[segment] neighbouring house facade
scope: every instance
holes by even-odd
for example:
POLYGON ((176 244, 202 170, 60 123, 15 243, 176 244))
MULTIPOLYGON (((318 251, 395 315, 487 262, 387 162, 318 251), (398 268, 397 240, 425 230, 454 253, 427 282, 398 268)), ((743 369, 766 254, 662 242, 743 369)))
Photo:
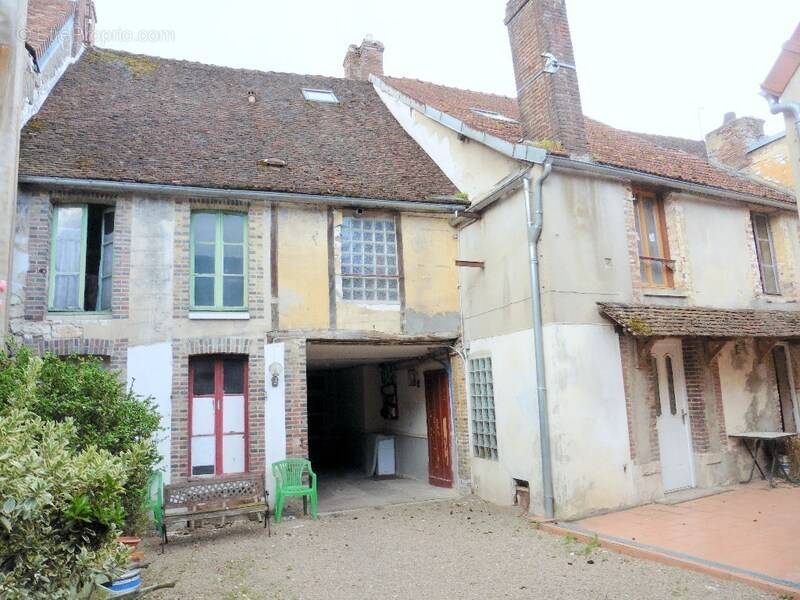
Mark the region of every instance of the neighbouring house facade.
POLYGON ((373 438, 384 433, 395 437, 396 472, 448 487, 467 480, 466 407, 457 343, 460 333, 456 230, 448 219, 466 206, 453 185, 394 119, 356 64, 381 50, 367 44, 349 51, 350 79, 239 70, 89 48, 69 67, 44 104, 23 129, 9 327, 15 339, 44 353, 98 355, 124 375, 136 391, 156 398, 165 430, 160 445, 167 482, 263 473, 270 463, 288 456, 310 456, 317 466, 368 469, 373 438))
POLYGON ((799 247, 796 202, 785 190, 720 165, 703 142, 617 130, 583 116, 564 2, 560 0, 510 0, 506 15, 519 93, 517 99, 461 90, 414 80, 374 76, 373 83, 396 118, 472 202, 458 218, 461 302, 469 394, 472 489, 497 503, 511 504, 521 488, 530 490, 531 511, 543 515, 548 505, 543 462, 549 462, 555 517, 564 518, 649 502, 674 491, 735 483, 748 474, 747 451, 727 434, 749 431, 796 431, 798 420, 797 387, 800 383, 799 247), (534 204, 540 193, 544 225, 536 249, 540 286, 532 291, 530 246, 536 234, 526 203, 534 204), (536 373, 536 335, 533 296, 540 293, 544 373, 536 373), (547 409, 543 414, 536 405, 539 388, 545 389, 547 409), (550 436, 544 451, 540 431, 550 436), (542 413, 550 423, 542 429, 542 413))

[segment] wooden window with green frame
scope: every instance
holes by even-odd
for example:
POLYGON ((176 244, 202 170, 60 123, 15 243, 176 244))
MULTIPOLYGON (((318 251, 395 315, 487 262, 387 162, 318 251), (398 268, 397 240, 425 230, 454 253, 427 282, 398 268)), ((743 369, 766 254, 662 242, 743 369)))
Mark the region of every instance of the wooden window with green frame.
POLYGON ((641 279, 644 286, 654 288, 673 288, 673 275, 674 263, 670 256, 663 199, 659 194, 651 190, 643 190, 639 189, 634 191, 634 199, 641 279))
POLYGON ((190 293, 192 310, 235 311, 245 311, 247 306, 247 215, 243 213, 215 211, 193 211, 191 218, 191 249, 192 263, 190 293))
POLYGON ((54 206, 51 223, 51 240, 48 307, 51 312, 111 311, 113 272, 114 207, 100 204, 66 204, 54 206))

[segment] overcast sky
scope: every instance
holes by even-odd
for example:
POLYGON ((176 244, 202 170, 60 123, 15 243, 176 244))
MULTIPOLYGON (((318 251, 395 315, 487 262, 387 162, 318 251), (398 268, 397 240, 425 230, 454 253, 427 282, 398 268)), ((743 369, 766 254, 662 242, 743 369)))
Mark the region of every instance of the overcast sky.
MULTIPOLYGON (((512 65, 506 29, 503 23, 505 0, 223 0, 96 0, 98 19, 97 45, 130 51, 236 67, 335 76, 342 76, 342 62, 347 46, 370 34, 385 44, 385 72, 390 75, 412 77, 453 86, 515 96, 512 65), (154 41, 132 41, 138 35, 154 41)), ((568 9, 585 114, 611 125, 631 130, 697 138, 720 124, 725 111, 756 115, 768 120, 767 131, 779 131, 782 121, 770 117, 765 100, 758 95, 759 85, 800 18, 799 0, 568 0, 568 9)))

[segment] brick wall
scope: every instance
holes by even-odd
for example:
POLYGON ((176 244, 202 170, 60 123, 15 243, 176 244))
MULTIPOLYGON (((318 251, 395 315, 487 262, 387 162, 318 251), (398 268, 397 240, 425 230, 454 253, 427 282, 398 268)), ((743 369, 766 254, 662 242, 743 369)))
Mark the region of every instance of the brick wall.
POLYGON ((657 427, 657 403, 655 379, 656 375, 649 362, 644 369, 639 367, 635 338, 620 335, 619 339, 622 367, 630 451, 632 461, 636 464, 641 464, 660 459, 660 450, 657 427), (646 423, 641 418, 636 420, 636 413, 646 412, 646 423), (645 435, 636 429, 646 427, 645 435), (640 447, 644 441, 648 447, 640 447), (643 390, 639 394, 634 390, 643 390))
POLYGON ((509 35, 524 138, 533 141, 550 141, 562 144, 570 153, 589 155, 577 75, 575 69, 563 68, 553 74, 544 74, 534 82, 532 80, 544 65, 543 53, 550 52, 562 63, 574 65, 575 62, 564 0, 509 0, 506 10, 506 23, 509 35))
POLYGON ((368 39, 364 39, 359 46, 353 45, 349 45, 343 64, 345 78, 364 81, 368 81, 371 73, 379 76, 383 75, 383 56, 384 48, 383 44, 375 40, 368 39))
POLYGON ((51 206, 48 194, 41 193, 32 196, 28 209, 28 254, 29 258, 23 302, 24 306, 24 320, 37 321, 43 320, 46 314, 48 301, 48 278, 50 263, 50 235, 51 206))
POLYGON ((643 294, 638 242, 639 243, 636 225, 636 212, 634 204, 634 191, 629 185, 626 189, 623 207, 627 239, 628 262, 630 270, 632 286, 632 302, 642 302, 643 294))
POLYGON ((453 423, 458 462, 457 467, 457 477, 460 482, 469 482, 471 478, 470 458, 471 452, 469 434, 469 415, 464 362, 459 354, 451 354, 450 358, 451 372, 453 383, 453 404, 454 408, 453 423))
POLYGON ((688 409, 691 426, 692 444, 695 452, 707 452, 711 449, 706 417, 706 389, 703 341, 696 338, 682 338, 684 368, 688 405, 688 409))
POLYGON ((114 214, 114 223, 112 279, 112 315, 114 319, 127 319, 129 312, 130 259, 133 203, 127 198, 116 203, 114 214))
POLYGON ((308 457, 307 389, 307 375, 306 354, 307 344, 304 338, 277 340, 285 342, 285 354, 284 358, 285 378, 286 450, 287 457, 308 457))
POLYGON ((264 413, 264 367, 263 340, 259 338, 225 337, 206 337, 173 340, 173 361, 171 443, 171 469, 172 483, 184 481, 188 478, 189 424, 188 420, 189 398, 189 361, 191 357, 203 355, 241 355, 247 357, 249 370, 248 384, 249 472, 262 472, 265 464, 264 413))

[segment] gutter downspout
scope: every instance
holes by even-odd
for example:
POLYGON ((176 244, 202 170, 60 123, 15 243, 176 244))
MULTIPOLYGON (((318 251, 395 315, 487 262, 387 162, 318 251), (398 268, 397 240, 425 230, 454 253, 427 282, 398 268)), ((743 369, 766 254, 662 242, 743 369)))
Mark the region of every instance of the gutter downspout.
POLYGON ((800 159, 800 103, 794 102, 780 102, 779 99, 769 94, 764 94, 769 104, 771 114, 777 114, 781 113, 788 117, 789 113, 793 117, 795 130, 794 135, 796 139, 792 143, 792 136, 787 135, 789 154, 792 163, 792 170, 795 180, 795 186, 794 186, 798 210, 800 210, 800 164, 797 163, 800 159))
POLYGON ((542 173, 534 185, 533 198, 533 208, 531 204, 531 183, 529 173, 522 177, 526 208, 531 282, 531 300, 533 324, 535 363, 537 382, 537 392, 543 492, 546 518, 550 519, 554 518, 554 493, 552 471, 549 419, 545 374, 541 296, 539 276, 538 243, 542 234, 543 222, 542 189, 544 182, 551 173, 552 163, 548 160, 544 164, 542 173))

